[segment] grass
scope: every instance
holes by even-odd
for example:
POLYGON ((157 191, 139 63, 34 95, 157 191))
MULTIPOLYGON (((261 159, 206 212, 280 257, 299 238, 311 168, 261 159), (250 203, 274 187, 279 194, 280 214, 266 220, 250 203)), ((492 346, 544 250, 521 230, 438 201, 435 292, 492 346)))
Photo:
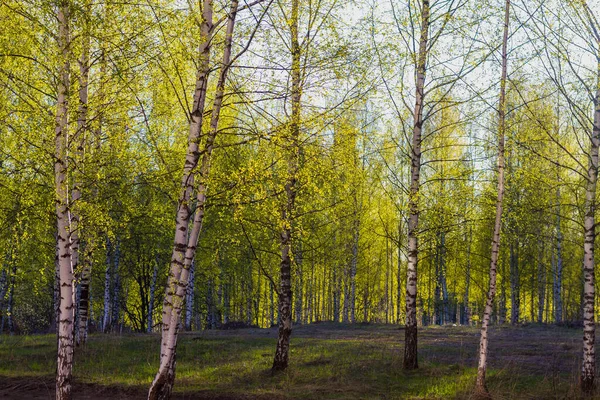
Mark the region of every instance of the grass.
MULTIPOLYGON (((269 373, 275 346, 276 330, 256 329, 233 331, 211 331, 182 334, 178 345, 176 395, 180 398, 216 398, 229 399, 252 398, 335 399, 455 399, 469 398, 475 381, 478 343, 478 329, 469 327, 434 327, 422 329, 419 334, 420 368, 416 371, 402 371, 403 333, 397 326, 317 324, 295 328, 291 345, 290 368, 284 373, 271 377, 269 373)), ((490 333, 490 367, 488 371, 488 386, 495 399, 549 399, 572 398, 577 396, 576 385, 580 334, 579 330, 555 327, 528 326, 493 328, 490 333)), ((76 391, 82 394, 81 398, 109 398, 111 391, 118 390, 118 398, 143 398, 158 366, 159 335, 107 335, 93 334, 85 348, 76 349, 74 373, 76 391)), ((50 396, 55 363, 55 335, 0 337, 0 386, 9 387, 0 392, 3 396, 46 398, 50 396)))

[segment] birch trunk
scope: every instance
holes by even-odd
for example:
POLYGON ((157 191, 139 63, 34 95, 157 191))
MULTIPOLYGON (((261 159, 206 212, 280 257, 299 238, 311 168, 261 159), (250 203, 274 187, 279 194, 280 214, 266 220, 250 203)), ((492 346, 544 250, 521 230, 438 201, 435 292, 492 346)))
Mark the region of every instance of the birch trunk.
POLYGON ((111 275, 112 267, 111 246, 111 242, 107 237, 106 260, 106 264, 104 284, 104 305, 103 310, 104 312, 102 326, 102 332, 106 333, 109 327, 111 319, 111 275))
POLYGON ((560 224, 561 224, 560 217, 560 189, 557 189, 557 210, 556 233, 556 259, 553 284, 554 314, 555 323, 561 323, 563 312, 561 291, 562 289, 562 272, 563 268, 562 251, 562 234, 560 224))
POLYGON ((539 243, 540 250, 538 258, 538 269, 537 273, 538 281, 538 305, 537 322, 541 324, 543 321, 543 315, 545 300, 546 292, 545 294, 546 284, 546 271, 543 260, 544 254, 544 244, 543 240, 540 240, 539 243))
POLYGON ((55 136, 55 158, 54 173, 55 177, 58 253, 60 276, 60 312, 58 334, 57 368, 56 373, 56 400, 71 399, 71 386, 73 361, 74 331, 73 327, 74 315, 74 282, 71 256, 68 207, 69 197, 67 179, 68 167, 67 162, 68 140, 68 98, 70 75, 69 52, 70 43, 69 20, 69 4, 67 0, 62 0, 57 8, 58 34, 58 44, 62 62, 59 73, 55 136))
POLYGON ((445 232, 441 232, 441 237, 440 260, 440 275, 442 295, 443 307, 443 324, 446 324, 450 322, 450 307, 448 294, 447 283, 447 273, 445 259, 446 248, 445 243, 445 232))
MULTIPOLYGON (((88 126, 88 120, 89 62, 90 39, 88 21, 92 6, 88 0, 85 6, 83 42, 82 53, 79 62, 79 105, 78 110, 77 133, 78 138, 76 155, 81 170, 84 163, 84 159, 88 126)), ((86 253, 83 259, 83 266, 80 272, 80 294, 77 313, 78 321, 77 345, 85 344, 87 338, 89 311, 89 288, 91 276, 91 268, 90 249, 86 249, 86 253)), ((80 263, 81 233, 81 214, 78 205, 81 198, 82 177, 83 171, 79 171, 75 176, 79 177, 75 181, 71 196, 74 211, 71 220, 72 250, 73 268, 76 272, 80 263)))
POLYGON ((500 272, 502 279, 500 286, 499 307, 498 314, 498 322, 501 326, 506 323, 507 308, 506 307, 506 258, 505 254, 502 258, 502 262, 500 267, 501 271, 500 272))
POLYGON ((111 298, 112 302, 111 307, 111 325, 114 330, 119 329, 120 317, 120 276, 119 272, 120 254, 120 241, 121 240, 117 239, 113 255, 112 272, 113 283, 112 290, 111 298))
POLYGON ((301 324, 303 320, 303 310, 302 306, 303 302, 303 272, 302 268, 303 264, 302 243, 303 242, 299 241, 295 256, 296 274, 296 291, 295 312, 295 316, 296 324, 301 324))
POLYGON ((80 289, 78 308, 78 324, 77 345, 85 345, 87 340, 90 305, 90 292, 91 270, 91 258, 90 249, 86 248, 83 260, 81 272, 80 289))
POLYGON ((353 240, 352 244, 351 265, 350 277, 351 281, 350 296, 350 322, 355 324, 356 320, 355 316, 356 314, 356 279, 358 259, 358 252, 360 229, 360 221, 358 213, 358 202, 355 196, 355 207, 353 225, 353 240))
POLYGON ((598 39, 598 55, 597 88, 594 99, 594 114, 589 157, 589 165, 587 175, 584 226, 584 250, 583 273, 584 278, 583 311, 584 330, 582 368, 581 373, 581 391, 588 393, 593 391, 595 387, 594 379, 596 370, 595 361, 595 267, 594 259, 595 231, 596 192, 598 172, 598 158, 600 143, 600 35, 598 39))
POLYGON ((210 55, 213 24, 213 0, 203 0, 202 19, 200 34, 200 54, 195 86, 193 107, 190 113, 190 119, 188 141, 188 145, 181 184, 181 191, 178 203, 176 219, 176 226, 174 244, 165 296, 163 303, 162 320, 163 327, 161 349, 161 356, 167 352, 165 336, 168 332, 172 309, 172 297, 179 280, 184 262, 188 241, 188 229, 191 216, 191 201, 194 182, 194 171, 197 166, 200 155, 199 143, 201 139, 202 127, 210 65, 210 55))
POLYGON ((406 321, 405 334, 404 369, 410 370, 418 368, 417 349, 417 281, 418 245, 419 197, 421 158, 421 146, 422 136, 424 91, 428 49, 428 42, 430 18, 430 0, 422 0, 422 8, 419 47, 416 69, 416 99, 414 111, 414 120, 411 157, 411 180, 409 202, 408 240, 408 256, 406 298, 406 321))
POLYGON ((235 21, 238 5, 238 0, 232 0, 226 28, 224 51, 215 96, 209 129, 198 174, 196 206, 192 227, 188 236, 188 226, 191 213, 189 202, 196 172, 194 170, 199 159, 198 142, 200 136, 206 91, 206 82, 209 70, 209 57, 212 27, 212 0, 205 0, 203 10, 201 59, 194 98, 194 107, 191 117, 190 132, 183 179, 181 187, 182 192, 178 205, 175 239, 169 279, 163 307, 163 320, 160 363, 159 370, 149 390, 148 399, 170 399, 175 377, 175 363, 177 339, 182 308, 186 292, 191 264, 194 259, 205 212, 207 181, 210 173, 212 152, 218 131, 218 125, 224 94, 225 84, 231 61, 231 51, 235 21))
POLYGON ((401 321, 402 287, 402 250, 401 246, 402 240, 402 216, 400 216, 398 226, 398 235, 397 258, 397 279, 396 286, 397 284, 396 303, 397 304, 396 311, 396 323, 400 325, 401 321))
POLYGON ((519 323, 520 317, 520 285, 519 266, 519 262, 518 249, 519 245, 518 240, 515 246, 511 242, 510 249, 510 260, 509 264, 510 268, 511 300, 511 324, 515 325, 519 323))
POLYGON ((465 293, 463 302, 464 304, 464 325, 470 325, 471 321, 471 312, 469 302, 470 283, 471 261, 471 251, 472 233, 472 229, 470 226, 469 231, 469 235, 467 247, 467 264, 465 272, 465 293))
POLYGON ((277 344, 272 369, 272 373, 284 370, 288 367, 290 337, 292 332, 291 303, 292 296, 291 283, 291 262, 290 253, 292 241, 292 226, 295 209, 299 163, 299 141, 300 119, 301 84, 300 58, 301 52, 298 34, 299 24, 299 0, 291 0, 291 14, 289 25, 291 36, 291 53, 292 57, 291 76, 292 85, 291 92, 292 113, 289 125, 289 135, 287 139, 288 161, 287 179, 285 184, 286 204, 282 213, 282 228, 280 240, 281 254, 280 273, 279 308, 279 323, 277 344))
POLYGON ((270 309, 269 307, 270 313, 270 325, 268 326, 272 327, 275 326, 275 313, 274 294, 274 287, 272 283, 271 282, 270 289, 270 309))
MULTIPOLYGON (((333 277, 332 278, 334 287, 333 292, 333 318, 334 322, 340 322, 340 296, 341 292, 340 289, 340 285, 338 277, 338 271, 337 265, 334 264, 332 273, 333 277)), ((317 304, 318 307, 318 301, 317 304)))
POLYGON ((490 322, 496 289, 497 267, 499 253, 504 191, 504 175, 505 165, 504 154, 506 103, 507 63, 507 47, 510 12, 510 0, 506 0, 505 5, 505 12, 502 47, 502 68, 500 86, 500 94, 498 112, 499 121, 498 138, 498 158, 497 162, 498 172, 496 211, 491 253, 491 258, 489 276, 489 288, 482 320, 481 335, 480 340, 478 369, 475 389, 477 394, 483 397, 489 397, 488 391, 486 385, 486 378, 488 347, 488 326, 490 322))

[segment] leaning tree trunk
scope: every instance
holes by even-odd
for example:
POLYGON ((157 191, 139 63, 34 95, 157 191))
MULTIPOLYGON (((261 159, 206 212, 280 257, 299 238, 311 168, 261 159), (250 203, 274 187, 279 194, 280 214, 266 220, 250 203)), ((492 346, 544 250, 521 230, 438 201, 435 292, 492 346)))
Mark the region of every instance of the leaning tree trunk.
POLYGON ((504 190, 504 173, 505 167, 504 152, 506 105, 507 61, 507 47, 510 11, 510 0, 506 0, 505 5, 505 13, 502 48, 502 69, 500 85, 500 95, 498 111, 499 120, 498 139, 498 158, 497 162, 498 172, 496 212, 491 252, 491 258, 489 276, 489 288, 482 321, 477 378, 476 383, 476 394, 481 395, 483 397, 489 397, 488 391, 486 385, 486 378, 488 347, 488 326, 490 322, 496 290, 497 267, 500 245, 501 224, 502 218, 504 190))
POLYGON ((411 180, 409 201, 407 282, 406 291, 406 319, 405 334, 404 369, 418 369, 417 350, 417 290, 418 234, 419 208, 418 200, 420 185, 421 151, 423 116, 423 109, 426 66, 428 51, 428 41, 430 18, 430 0, 422 0, 421 29, 419 47, 419 51, 416 68, 416 99, 414 111, 414 120, 411 157, 411 180))
MULTIPOLYGON (((595 387, 595 319, 594 303, 595 299, 595 269, 594 256, 595 234, 595 202, 598 172, 598 158, 600 143, 600 61, 598 67, 598 88, 595 95, 594 102, 595 107, 591 143, 586 191, 584 226, 584 250, 583 273, 584 279, 583 310, 584 330, 581 378, 581 390, 587 393, 592 392, 595 387)), ((600 37, 598 37, 598 50, 600 58, 600 37)))
POLYGON ((181 188, 182 192, 178 205, 175 239, 169 278, 163 306, 163 319, 160 363, 159 370, 150 387, 148 396, 149 400, 170 398, 175 378, 175 363, 177 340, 181 314, 187 287, 190 269, 195 256, 196 248, 201 230, 205 212, 207 181, 210 173, 211 159, 214 144, 218 131, 218 125, 224 94, 224 89, 228 71, 231 63, 231 51, 234 28, 238 5, 238 0, 232 0, 226 29, 224 51, 214 100, 210 125, 202 155, 201 165, 198 174, 196 208, 191 230, 188 235, 188 226, 191 214, 190 199, 200 153, 198 143, 200 137, 208 74, 210 70, 209 59, 212 29, 212 0, 205 0, 203 11, 201 57, 194 98, 194 108, 191 116, 190 131, 183 178, 181 188))
POLYGON ((62 61, 59 74, 56 118, 55 141, 56 146, 54 171, 55 176, 58 255, 60 274, 60 314, 58 332, 58 343, 56 381, 56 400, 70 399, 73 361, 74 333, 73 325, 74 317, 74 305, 73 274, 70 243, 67 176, 68 126, 68 96, 70 76, 69 53, 69 2, 64 0, 59 3, 57 10, 58 30, 58 44, 62 61))
POLYGON ((299 166, 299 141, 300 119, 301 84, 300 58, 301 52, 298 35, 299 23, 299 0, 291 0, 291 17, 289 24, 291 35, 291 43, 292 63, 291 74, 292 86, 291 91, 292 113, 289 125, 289 137, 287 142, 288 160, 287 180, 285 186, 285 191, 287 200, 282 212, 282 230, 280 240, 281 254, 280 273, 279 308, 279 324, 277 345, 272 368, 272 372, 285 370, 288 366, 290 337, 292 332, 291 303, 292 298, 291 281, 291 259, 290 255, 292 239, 292 222, 294 217, 297 188, 297 178, 299 166))

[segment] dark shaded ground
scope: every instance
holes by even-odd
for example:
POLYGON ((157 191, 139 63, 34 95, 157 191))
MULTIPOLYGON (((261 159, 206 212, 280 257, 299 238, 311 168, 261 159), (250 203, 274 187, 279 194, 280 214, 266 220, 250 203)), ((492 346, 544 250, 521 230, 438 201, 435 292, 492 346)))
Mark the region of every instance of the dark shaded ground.
MULTIPOLYGON (((226 331, 210 331, 182 334, 179 349, 175 399, 282 399, 293 398, 316 399, 424 399, 469 398, 475 379, 479 330, 471 327, 432 327, 422 329, 419 334, 420 370, 412 372, 402 372, 403 330, 393 325, 355 325, 351 326, 323 323, 296 327, 292 338, 291 366, 286 373, 271 378, 268 372, 272 359, 276 335, 276 329, 250 329, 226 331)), ((490 368, 488 374, 489 388, 495 399, 569 399, 578 397, 577 382, 581 336, 580 329, 531 325, 520 327, 493 327, 490 333, 490 368)), ((121 336, 92 335, 87 348, 76 350, 74 399, 144 399, 148 385, 158 365, 158 335, 130 335, 121 336)), ((52 399, 54 391, 54 335, 0 338, 0 399, 52 399)))

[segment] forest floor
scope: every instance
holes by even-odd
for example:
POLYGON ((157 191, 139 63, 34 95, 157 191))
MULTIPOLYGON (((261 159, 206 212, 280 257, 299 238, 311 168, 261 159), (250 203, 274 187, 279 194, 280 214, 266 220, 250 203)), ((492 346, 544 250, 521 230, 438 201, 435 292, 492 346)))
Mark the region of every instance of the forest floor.
MULTIPOLYGON (((295 327, 291 343, 290 366, 287 372, 271 377, 269 373, 277 334, 276 329, 249 329, 184 333, 180 337, 177 358, 177 375, 174 398, 180 399, 468 399, 475 380, 479 331, 476 327, 430 327, 419 330, 419 370, 408 372, 402 370, 404 330, 394 325, 340 325, 329 322, 295 327)), ((492 327, 490 331, 490 348, 488 386, 494 399, 569 399, 578 397, 577 381, 582 333, 580 329, 551 326, 528 325, 519 327, 492 327)), ((108 335, 93 334, 85 348, 76 348, 73 386, 75 399, 143 399, 158 366, 159 336, 138 334, 108 335)), ((49 399, 54 396, 53 376, 55 368, 55 335, 37 335, 33 336, 0 336, 0 399, 49 399)))

